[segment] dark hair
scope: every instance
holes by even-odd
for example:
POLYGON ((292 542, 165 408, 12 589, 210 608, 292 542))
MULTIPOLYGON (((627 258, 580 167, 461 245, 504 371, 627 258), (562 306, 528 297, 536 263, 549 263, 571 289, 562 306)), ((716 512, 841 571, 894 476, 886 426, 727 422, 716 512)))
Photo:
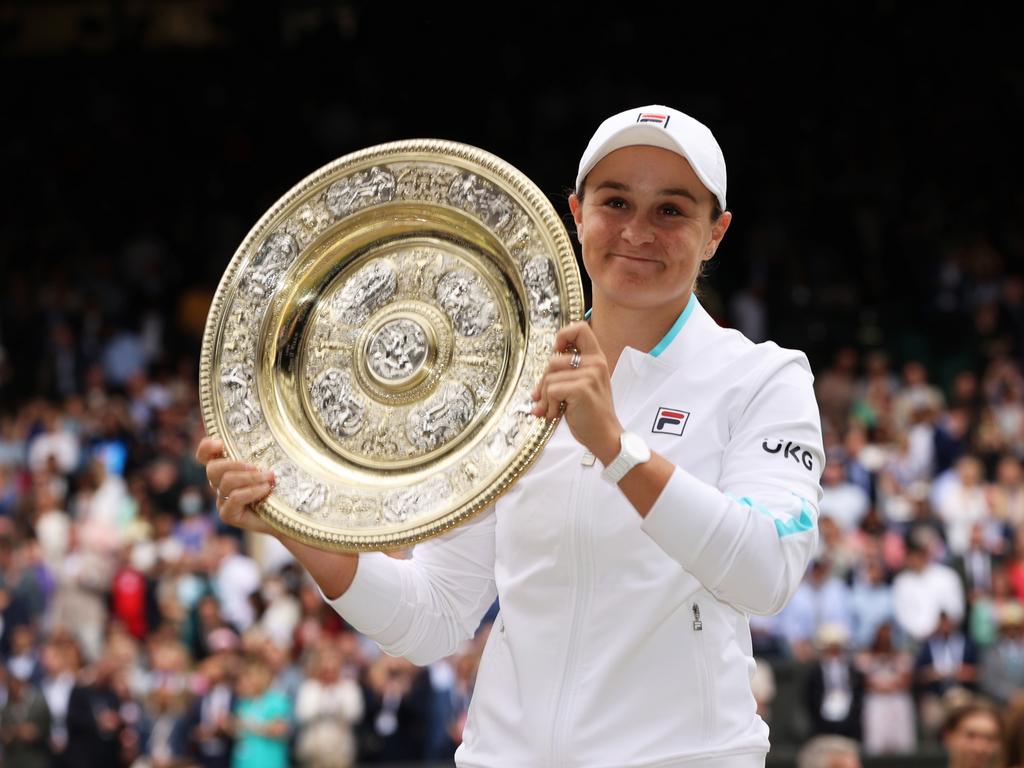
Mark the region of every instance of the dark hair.
POLYGON ((997 723, 999 732, 999 740, 1003 740, 1005 726, 999 710, 991 703, 984 699, 976 699, 952 708, 943 722, 940 731, 940 736, 944 738, 957 729, 966 718, 979 714, 988 715, 997 723))

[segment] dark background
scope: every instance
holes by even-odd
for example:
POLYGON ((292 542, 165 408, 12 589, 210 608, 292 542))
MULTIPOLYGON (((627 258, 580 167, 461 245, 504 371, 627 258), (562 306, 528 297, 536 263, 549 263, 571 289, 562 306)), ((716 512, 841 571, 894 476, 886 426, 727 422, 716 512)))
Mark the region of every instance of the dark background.
MULTIPOLYGON (((705 303, 726 324, 730 295, 753 286, 766 304, 771 339, 807 350, 818 367, 843 343, 888 348, 897 359, 914 356, 951 370, 971 359, 972 287, 1020 271, 1024 201, 1018 182, 1024 112, 1024 62, 1014 26, 994 4, 833 3, 814 6, 631 4, 487 4, 464 10, 436 3, 223 2, 25 2, 0 5, 0 47, 5 84, 2 154, 4 185, 0 335, 14 364, 35 354, 41 339, 39 295, 72 285, 83 301, 99 301, 108 333, 157 307, 174 317, 184 291, 211 291, 247 228, 294 182, 338 156, 389 139, 436 137, 468 142, 498 154, 534 179, 568 220, 565 196, 585 144, 601 119, 624 108, 662 102, 689 112, 712 127, 725 151, 734 224, 705 284, 705 303)), ((199 339, 185 320, 168 330, 170 354, 194 354, 199 339)), ((29 394, 31 380, 6 384, 17 399, 29 394)))

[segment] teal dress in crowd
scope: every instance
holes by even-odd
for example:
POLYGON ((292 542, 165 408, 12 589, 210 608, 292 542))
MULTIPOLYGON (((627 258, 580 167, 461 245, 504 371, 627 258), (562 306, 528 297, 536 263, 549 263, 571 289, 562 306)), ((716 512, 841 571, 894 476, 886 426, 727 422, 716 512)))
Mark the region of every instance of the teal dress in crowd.
MULTIPOLYGON (((243 728, 239 730, 232 757, 232 768, 288 768, 288 735, 276 739, 254 733, 243 728)), ((292 704, 284 693, 270 689, 257 698, 240 700, 236 707, 236 716, 240 721, 263 725, 275 720, 286 720, 290 722, 292 717, 292 704)))

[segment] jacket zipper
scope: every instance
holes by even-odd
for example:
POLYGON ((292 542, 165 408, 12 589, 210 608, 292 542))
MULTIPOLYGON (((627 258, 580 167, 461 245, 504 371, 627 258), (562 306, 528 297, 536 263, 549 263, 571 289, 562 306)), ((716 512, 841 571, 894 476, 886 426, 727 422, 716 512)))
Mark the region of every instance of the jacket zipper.
MULTIPOLYGON (((584 494, 586 465, 580 465, 569 509, 570 515, 570 550, 574 572, 574 581, 572 594, 569 639, 561 683, 556 694, 552 722, 551 745, 551 766, 561 766, 568 763, 563 757, 567 729, 575 699, 574 680, 579 654, 577 650, 581 636, 584 622, 583 618, 589 606, 591 589, 590 578, 591 565, 589 540, 587 536, 589 506, 586 502, 590 494, 584 494)), ((591 490, 588 483, 585 490, 591 490)))
POLYGON ((707 745, 710 737, 711 719, 712 686, 709 667, 707 661, 707 653, 699 602, 694 602, 691 607, 693 619, 692 626, 695 635, 697 675, 700 689, 699 696, 700 707, 701 747, 707 745))

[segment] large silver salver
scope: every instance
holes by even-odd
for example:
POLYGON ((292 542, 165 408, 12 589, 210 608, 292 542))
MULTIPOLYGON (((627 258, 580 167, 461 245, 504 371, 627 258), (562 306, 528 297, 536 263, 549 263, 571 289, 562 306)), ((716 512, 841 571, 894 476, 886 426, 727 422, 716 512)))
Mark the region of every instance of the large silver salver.
POLYGON ((491 154, 463 144, 433 140, 412 140, 376 146, 341 158, 300 181, 260 219, 237 250, 218 287, 207 322, 200 365, 201 403, 207 433, 222 438, 228 455, 275 471, 278 485, 257 510, 274 528, 322 548, 346 551, 397 549, 450 529, 493 503, 535 461, 556 423, 531 416, 531 392, 545 368, 558 329, 582 317, 583 301, 579 272, 568 236, 551 203, 526 176, 491 154))

